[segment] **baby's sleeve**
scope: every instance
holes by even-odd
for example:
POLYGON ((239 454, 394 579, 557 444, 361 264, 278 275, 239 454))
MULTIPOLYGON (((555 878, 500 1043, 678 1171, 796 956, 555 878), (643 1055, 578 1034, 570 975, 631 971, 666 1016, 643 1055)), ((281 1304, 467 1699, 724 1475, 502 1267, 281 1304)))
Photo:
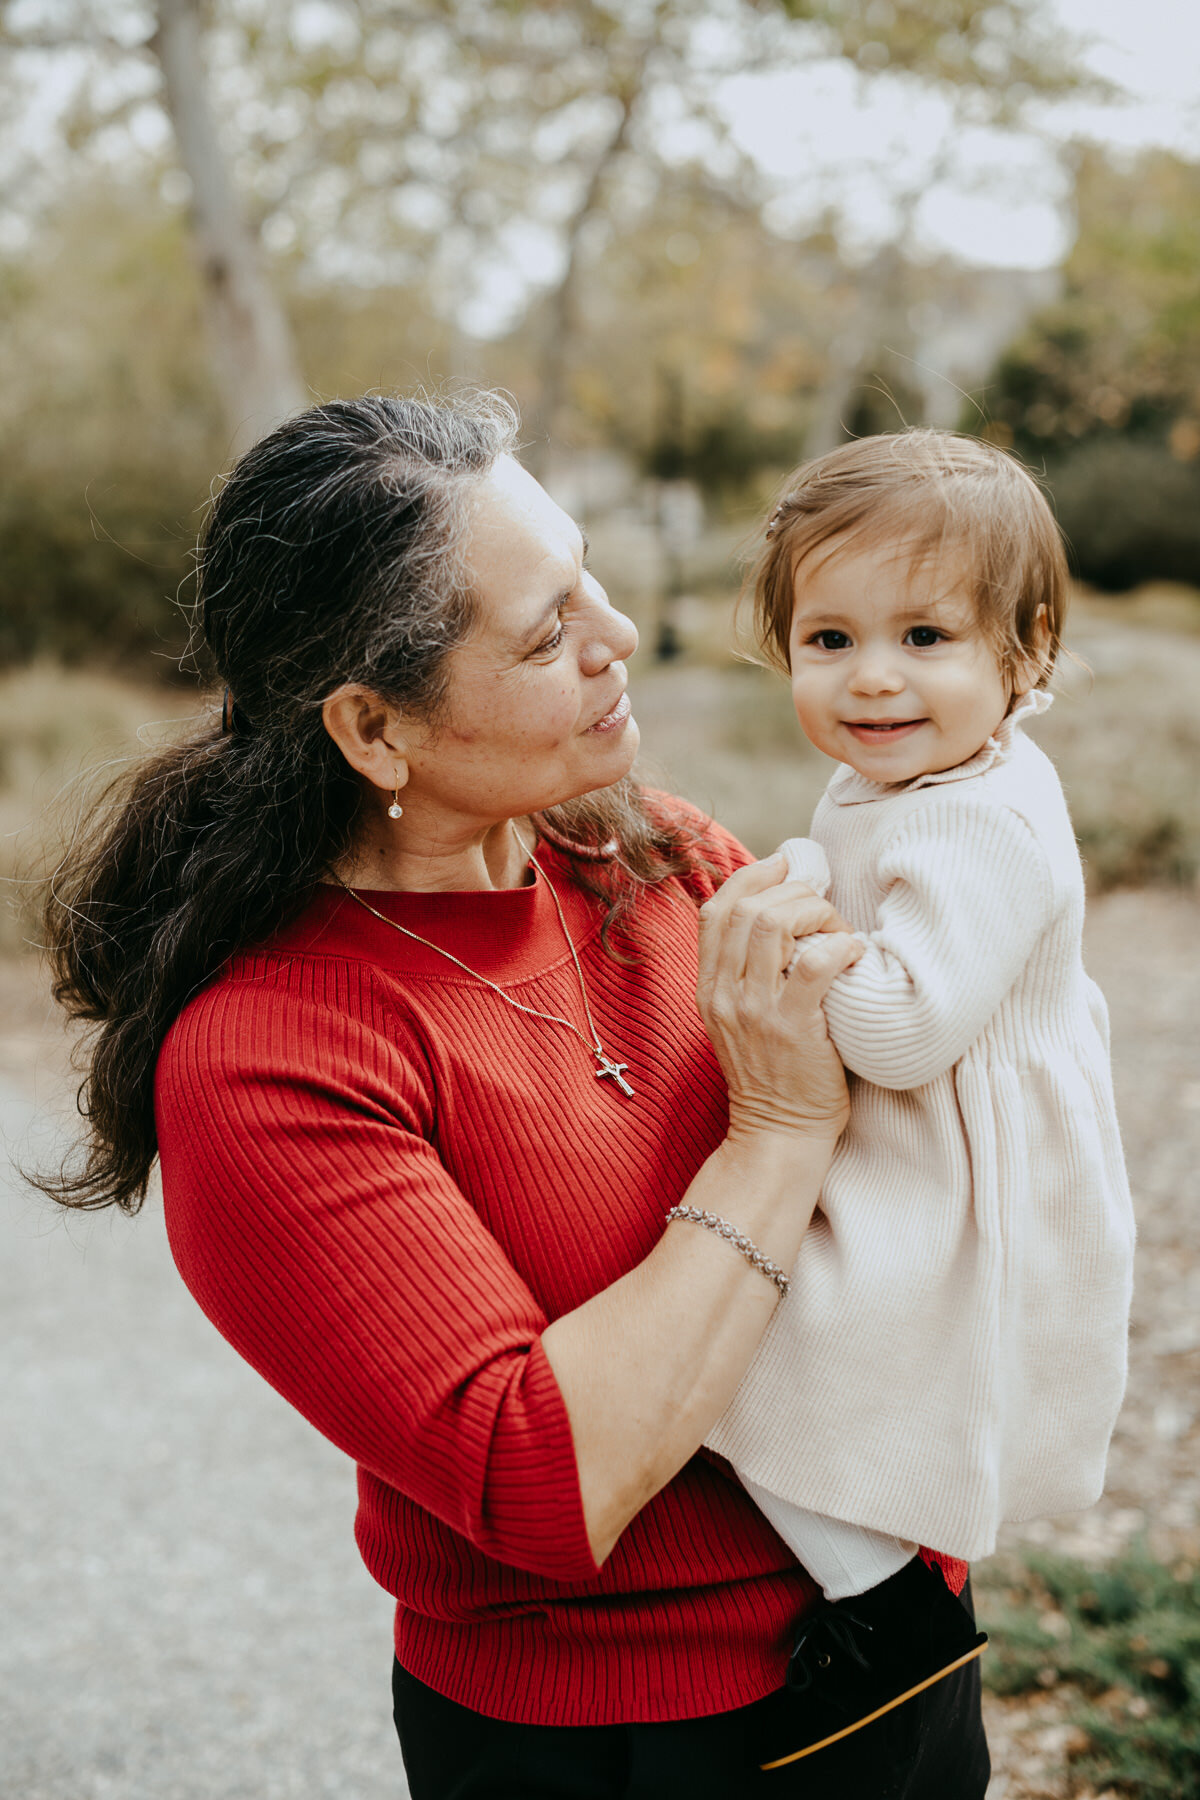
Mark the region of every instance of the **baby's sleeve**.
POLYGON ((939 797, 939 802, 913 814, 881 854, 877 874, 884 893, 863 957, 835 981, 824 1003, 830 1035, 848 1069, 878 1086, 898 1090, 922 1086, 949 1070, 975 1041, 1015 984, 1051 915, 1052 886, 1047 859, 1029 824, 1009 807, 939 797))
POLYGON ((798 837, 786 840, 780 847, 780 852, 785 857, 788 879, 806 882, 820 898, 827 898, 831 887, 831 872, 825 851, 815 839, 798 837))

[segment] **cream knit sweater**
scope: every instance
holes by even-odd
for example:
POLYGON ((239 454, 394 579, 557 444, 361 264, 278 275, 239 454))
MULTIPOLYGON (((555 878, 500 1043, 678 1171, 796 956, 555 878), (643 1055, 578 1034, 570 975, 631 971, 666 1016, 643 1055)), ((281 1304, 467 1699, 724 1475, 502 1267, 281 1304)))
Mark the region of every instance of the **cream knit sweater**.
POLYGON ((794 873, 832 880, 831 899, 869 945, 862 959, 836 981, 824 1005, 830 1033, 851 1075, 851 1114, 785 1298, 732 1402, 707 1441, 745 1476, 795 1505, 969 1559, 991 1552, 1000 1523, 1085 1508, 1101 1494, 1108 1442, 1124 1390, 1134 1228, 1111 1086, 1104 1001, 1082 967, 1083 877, 1065 801, 1053 766, 1018 727, 1050 702, 1041 692, 1024 699, 972 761, 894 788, 839 767, 816 811, 812 839, 789 845, 794 873))

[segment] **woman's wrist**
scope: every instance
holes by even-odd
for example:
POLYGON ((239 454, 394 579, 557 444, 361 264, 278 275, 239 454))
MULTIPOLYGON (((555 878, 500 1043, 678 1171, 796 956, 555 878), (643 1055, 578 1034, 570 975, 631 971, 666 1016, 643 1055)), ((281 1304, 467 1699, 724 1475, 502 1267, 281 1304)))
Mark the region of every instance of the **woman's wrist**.
MULTIPOLYGON (((750 1236, 761 1250, 786 1269, 790 1269, 819 1197, 837 1139, 834 1134, 819 1138, 809 1133, 743 1125, 733 1128, 709 1160, 702 1185, 706 1196, 701 1203, 750 1236)), ((696 1198, 690 1190, 687 1199, 696 1204, 696 1198)))
POLYGON ((782 1123, 776 1115, 747 1108, 731 1107, 729 1125, 721 1149, 727 1153, 726 1161, 751 1164, 757 1172, 769 1180, 776 1176, 795 1179, 798 1170, 820 1170, 819 1179, 823 1179, 844 1126, 844 1121, 782 1123))

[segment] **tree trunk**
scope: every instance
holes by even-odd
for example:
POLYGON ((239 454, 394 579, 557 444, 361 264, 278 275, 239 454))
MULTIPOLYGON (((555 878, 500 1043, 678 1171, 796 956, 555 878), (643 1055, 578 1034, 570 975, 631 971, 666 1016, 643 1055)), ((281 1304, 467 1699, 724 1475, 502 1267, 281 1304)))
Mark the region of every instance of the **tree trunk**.
POLYGON ((205 90, 197 0, 157 0, 157 30, 151 43, 162 69, 166 102, 182 164, 191 182, 194 247, 201 277, 204 320, 213 370, 229 424, 234 454, 241 452, 288 415, 309 401, 299 375, 289 323, 264 273, 258 246, 241 214, 220 145, 217 124, 205 90))
POLYGON ((568 227, 566 260, 563 275, 548 304, 549 320, 541 358, 540 393, 529 463, 536 474, 544 472, 551 443, 557 431, 565 404, 567 366, 578 322, 578 292, 584 235, 587 225, 599 209, 608 172, 627 144, 633 113, 640 87, 632 84, 620 97, 620 116, 615 129, 596 160, 583 195, 568 227))

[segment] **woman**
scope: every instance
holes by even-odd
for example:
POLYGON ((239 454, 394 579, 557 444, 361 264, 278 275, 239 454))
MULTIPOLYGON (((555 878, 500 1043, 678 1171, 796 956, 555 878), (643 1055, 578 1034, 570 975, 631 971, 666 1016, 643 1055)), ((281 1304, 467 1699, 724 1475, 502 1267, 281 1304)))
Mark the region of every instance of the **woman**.
POLYGON ((414 1800, 445 1796, 826 1794, 982 1796, 987 1768, 970 1669, 812 1757, 786 1763, 805 1700, 783 1687, 793 1641, 814 1589, 728 1472, 695 1452, 735 1390, 784 1286, 845 1116, 845 1081, 825 1039, 818 999, 857 949, 828 906, 681 805, 642 792, 629 777, 637 742, 623 671, 637 636, 584 566, 581 532, 513 458, 515 418, 485 395, 447 405, 373 398, 314 409, 280 428, 243 458, 214 503, 198 565, 204 635, 228 689, 223 721, 138 770, 59 880, 50 909, 60 999, 97 1026, 87 1090, 88 1162, 57 1194, 67 1204, 139 1206, 158 1153, 171 1246, 185 1282, 228 1341, 359 1466, 358 1544, 373 1575, 397 1597, 395 1713, 414 1800), (796 935, 825 933, 788 980, 796 935))

